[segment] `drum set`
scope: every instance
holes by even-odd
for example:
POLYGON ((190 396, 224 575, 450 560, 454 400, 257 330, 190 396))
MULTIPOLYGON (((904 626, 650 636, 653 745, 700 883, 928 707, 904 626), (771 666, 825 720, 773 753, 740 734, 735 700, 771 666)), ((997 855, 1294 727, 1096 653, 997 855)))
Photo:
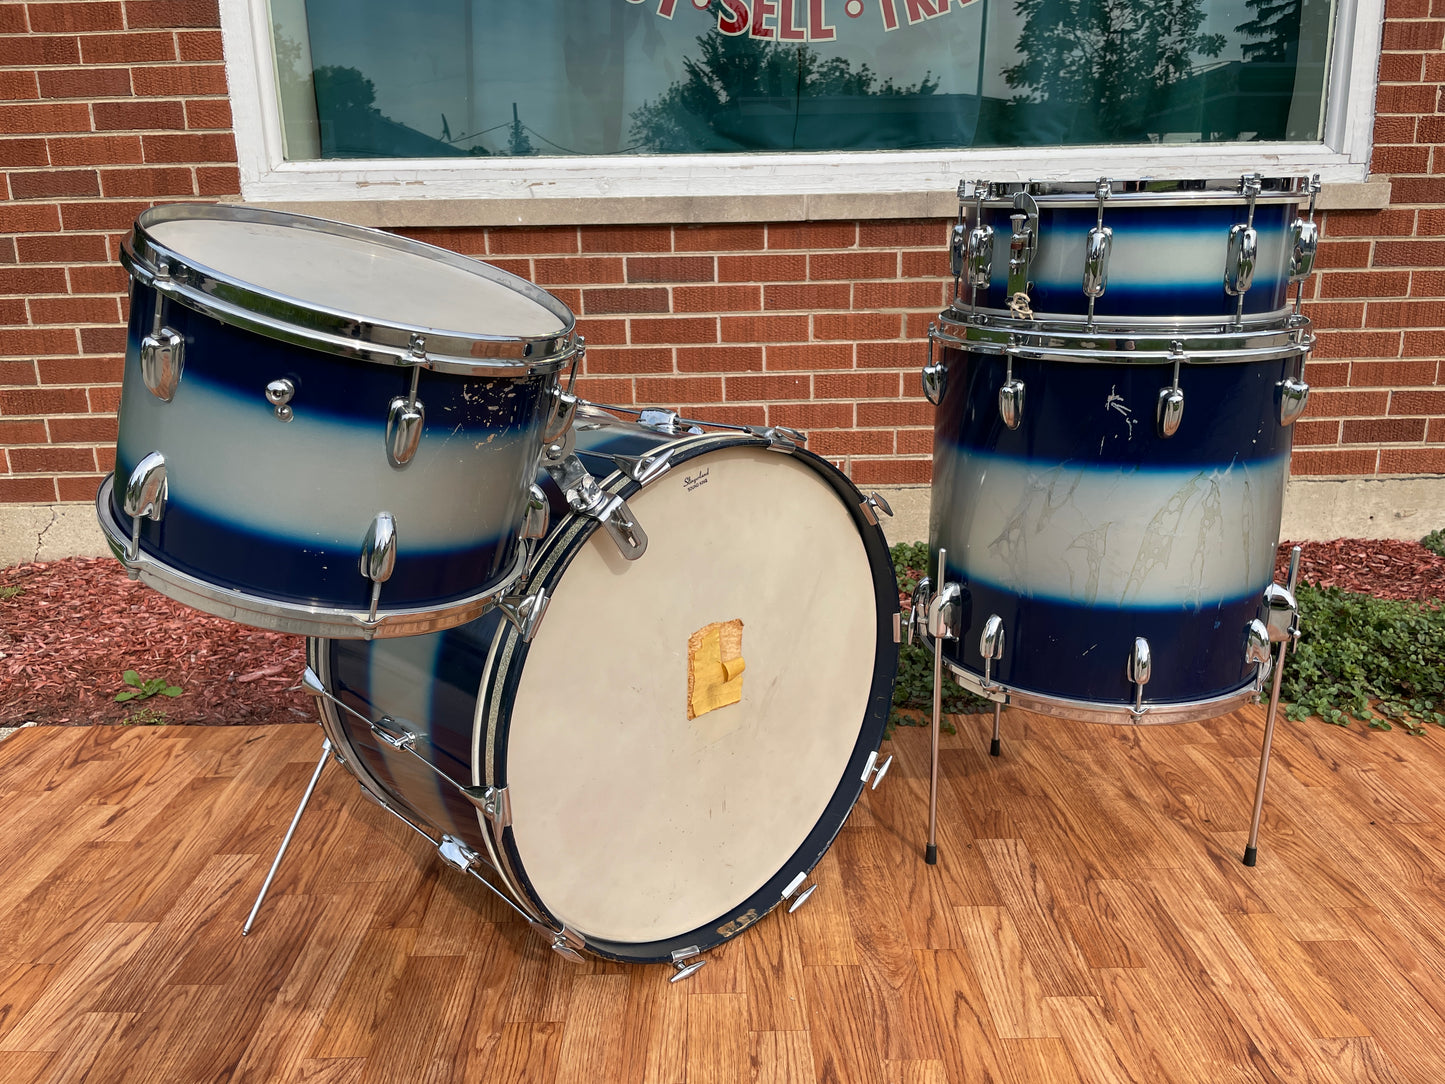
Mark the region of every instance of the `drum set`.
MULTIPOLYGON (((578 400, 572 385, 586 348, 565 305, 530 283, 472 259, 386 233, 280 212, 232 206, 172 205, 143 212, 123 250, 132 296, 115 470, 96 497, 100 525, 130 576, 205 612, 309 637, 304 685, 318 699, 323 752, 242 932, 249 932, 327 761, 337 760, 366 795, 431 841, 442 860, 491 889, 564 955, 673 964, 675 981, 774 907, 808 899, 808 880, 866 785, 877 786, 903 623, 877 494, 865 495, 792 429, 695 423, 669 410, 605 407, 578 400)), ((1247 177, 1228 183, 964 184, 950 242, 956 299, 930 330, 924 390, 938 407, 930 536, 934 573, 915 592, 907 626, 967 688, 995 702, 993 752, 1003 704, 1084 720, 1149 724, 1208 718, 1258 698, 1274 673, 1247 863, 1253 864, 1283 654, 1299 630, 1292 586, 1271 583, 1291 429, 1305 403, 1309 324, 1285 293, 1311 271, 1315 182, 1247 177)), ((935 861, 939 701, 935 691, 927 861, 935 861)))

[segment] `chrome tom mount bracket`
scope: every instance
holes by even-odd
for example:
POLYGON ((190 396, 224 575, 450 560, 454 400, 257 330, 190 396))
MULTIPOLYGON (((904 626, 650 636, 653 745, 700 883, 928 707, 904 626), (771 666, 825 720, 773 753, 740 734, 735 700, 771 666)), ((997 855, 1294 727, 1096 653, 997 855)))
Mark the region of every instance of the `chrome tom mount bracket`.
POLYGON ((1258 234, 1253 224, 1257 198, 1263 189, 1260 174, 1250 173, 1242 176, 1239 189, 1246 199, 1247 214, 1246 223, 1232 226, 1229 234, 1224 283, 1225 292, 1237 298, 1235 320, 1236 327, 1242 327, 1244 296, 1251 286, 1258 255, 1258 234))
POLYGON ((630 561, 639 559, 647 549, 647 536, 624 499, 620 495, 606 493, 574 452, 569 452, 557 458, 544 457, 543 465, 562 491, 569 506, 575 513, 597 520, 607 531, 623 557, 630 561))
POLYGON ((160 400, 168 403, 172 400, 182 376, 184 357, 184 339, 179 333, 164 324, 164 309, 171 280, 169 264, 164 260, 159 262, 151 284, 156 292, 151 333, 141 339, 139 355, 142 378, 147 389, 160 400))
POLYGON ((389 404, 386 431, 386 449, 391 467, 400 468, 410 462, 418 448, 425 422, 425 406, 417 397, 421 371, 428 363, 425 347, 425 336, 413 334, 410 341, 408 363, 412 369, 410 388, 407 395, 394 397, 389 404))

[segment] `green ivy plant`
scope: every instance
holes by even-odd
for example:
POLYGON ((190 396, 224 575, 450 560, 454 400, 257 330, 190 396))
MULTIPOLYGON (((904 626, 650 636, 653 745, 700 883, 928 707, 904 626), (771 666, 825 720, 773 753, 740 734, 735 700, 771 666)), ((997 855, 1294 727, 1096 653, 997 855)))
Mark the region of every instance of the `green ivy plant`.
POLYGON ((1421 539, 1421 545, 1436 555, 1445 556, 1445 529, 1440 529, 1431 532, 1421 539))
POLYGON ((180 696, 183 691, 181 687, 169 684, 164 678, 143 679, 136 670, 125 670, 122 676, 124 682, 129 687, 118 692, 114 698, 116 702, 135 700, 145 700, 156 695, 172 698, 180 696))

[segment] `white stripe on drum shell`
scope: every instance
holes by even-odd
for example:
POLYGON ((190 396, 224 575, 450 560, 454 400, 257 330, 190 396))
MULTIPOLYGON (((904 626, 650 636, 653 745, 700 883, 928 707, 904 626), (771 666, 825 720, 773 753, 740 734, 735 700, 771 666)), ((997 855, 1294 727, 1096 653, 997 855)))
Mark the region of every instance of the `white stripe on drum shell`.
POLYGON ((261 381, 253 399, 185 373, 170 404, 154 398, 140 381, 137 363, 126 362, 118 444, 132 464, 153 450, 166 456, 169 501, 241 530, 274 536, 306 546, 358 549, 376 513, 385 510, 394 514, 401 551, 449 551, 487 544, 516 529, 526 486, 533 478, 541 445, 515 430, 444 429, 432 420, 412 460, 403 470, 390 466, 385 447, 386 404, 378 404, 374 425, 357 424, 306 411, 304 401, 294 401, 295 418, 283 424, 263 397, 261 381))
POLYGON ((1050 465, 958 450, 938 455, 931 517, 935 544, 948 546, 950 562, 973 578, 1023 596, 1065 601, 1076 605, 1129 608, 1196 606, 1243 597, 1270 581, 1289 457, 1251 463, 1167 469, 1050 465))
MULTIPOLYGON (((1157 288, 1162 292, 1172 287, 1222 286, 1228 246, 1228 232, 1202 232, 1196 229, 1181 230, 1115 228, 1108 267, 1109 282, 1157 288)), ((1082 299, 1082 280, 1087 231, 1051 231, 1043 229, 1037 253, 1030 267, 1030 279, 1057 288, 1071 284, 1077 285, 1082 299)), ((1255 278, 1262 286, 1284 277, 1286 250, 1284 233, 1259 231, 1255 278)), ((1005 285, 1009 254, 1009 230, 995 232, 994 284, 1005 285)))

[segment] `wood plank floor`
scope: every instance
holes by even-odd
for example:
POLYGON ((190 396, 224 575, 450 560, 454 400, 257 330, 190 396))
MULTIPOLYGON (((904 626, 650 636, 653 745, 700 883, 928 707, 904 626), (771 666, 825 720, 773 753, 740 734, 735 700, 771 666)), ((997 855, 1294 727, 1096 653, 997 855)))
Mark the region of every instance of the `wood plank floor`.
POLYGON ((1437 1082, 1445 1076, 1445 736, 1339 730, 1316 722, 1279 727, 1257 868, 1241 866, 1263 715, 1256 708, 1206 724, 1135 729, 1089 726, 1006 712, 1002 758, 987 756, 988 719, 970 717, 943 743, 939 866, 920 860, 926 813, 927 731, 906 729, 884 747, 899 759, 878 791, 867 794, 817 872, 818 892, 793 916, 776 912, 714 954, 692 979, 670 986, 668 968, 565 962, 479 887, 439 864, 419 837, 362 798, 345 772, 329 767, 252 936, 237 934, 320 750, 317 728, 30 728, 0 743, 0 1082, 105 1082, 655 1082, 828 1081, 867 1084, 1090 1082, 1437 1082))

